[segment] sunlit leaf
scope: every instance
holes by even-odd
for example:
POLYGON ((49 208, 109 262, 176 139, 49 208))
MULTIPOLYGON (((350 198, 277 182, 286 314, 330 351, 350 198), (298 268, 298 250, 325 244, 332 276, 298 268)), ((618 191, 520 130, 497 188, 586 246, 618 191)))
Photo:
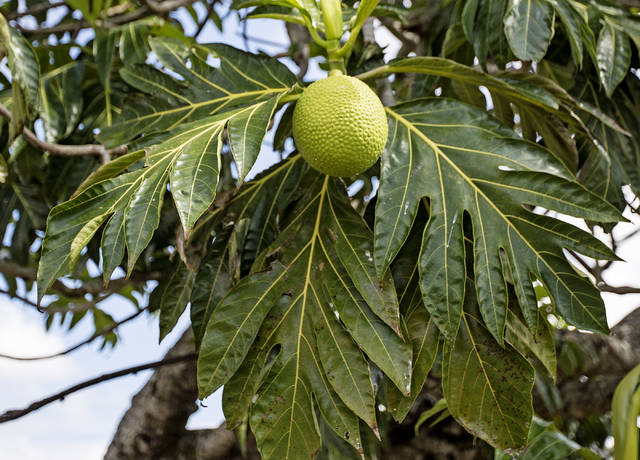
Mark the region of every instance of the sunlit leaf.
POLYGON ((384 274, 409 233, 420 199, 425 196, 430 199, 430 220, 424 231, 420 265, 421 285, 425 303, 438 327, 450 340, 455 336, 461 317, 466 268, 463 241, 463 219, 468 212, 473 228, 476 288, 482 316, 489 331, 502 344, 507 308, 505 273, 511 274, 519 301, 528 324, 532 327, 537 323, 537 305, 531 282, 533 276, 544 281, 556 301, 558 311, 572 324, 590 330, 607 331, 603 302, 594 286, 575 272, 564 258, 562 247, 569 247, 580 252, 595 245, 593 237, 562 222, 527 211, 522 204, 536 205, 596 221, 616 221, 620 218, 615 209, 573 181, 565 167, 546 150, 516 138, 512 131, 501 126, 482 111, 451 100, 434 99, 410 102, 388 110, 390 138, 382 162, 382 175, 376 210, 375 260, 379 275, 384 274), (502 251, 506 253, 505 266, 499 255, 502 251))
POLYGON ((154 38, 149 41, 152 49, 164 66, 184 79, 177 80, 151 66, 139 64, 121 69, 121 77, 129 84, 146 95, 126 105, 126 109, 116 122, 101 133, 100 138, 110 144, 115 145, 125 142, 138 134, 171 129, 190 121, 213 115, 240 105, 255 104, 288 92, 296 83, 296 77, 281 63, 265 56, 259 56, 237 50, 229 46, 220 44, 199 45, 191 49, 178 40, 166 38, 154 38), (212 67, 205 61, 208 53, 220 59, 220 68, 212 67))
POLYGON ((611 97, 615 89, 628 72, 631 58, 631 48, 628 36, 616 26, 606 21, 601 29, 597 44, 597 59, 600 78, 602 84, 608 96, 611 97))

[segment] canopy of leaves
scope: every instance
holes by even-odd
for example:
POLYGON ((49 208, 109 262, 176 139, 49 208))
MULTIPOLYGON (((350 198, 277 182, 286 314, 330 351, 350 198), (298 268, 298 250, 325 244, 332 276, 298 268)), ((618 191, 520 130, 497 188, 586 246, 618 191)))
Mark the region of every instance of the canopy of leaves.
MULTIPOLYGON (((558 443, 554 455, 572 455, 581 449, 548 426, 533 423, 532 388, 537 373, 555 376, 556 358, 549 315, 579 329, 607 333, 607 319, 598 288, 565 258, 566 251, 611 261, 616 255, 591 233, 554 216, 570 216, 610 230, 626 204, 621 185, 640 191, 640 148, 635 134, 640 128, 640 86, 629 66, 637 66, 640 25, 636 12, 612 3, 570 0, 474 0, 465 2, 429 2, 432 16, 421 55, 381 62, 379 49, 356 38, 368 15, 421 30, 425 4, 416 1, 410 8, 371 1, 343 4, 343 25, 352 35, 343 42, 345 67, 365 81, 387 88, 395 101, 386 105, 390 137, 379 164, 355 178, 330 178, 313 171, 285 140, 291 135, 291 110, 305 85, 283 61, 220 44, 200 44, 158 17, 100 28, 103 3, 71 2, 97 30, 92 43, 72 58, 68 44, 36 45, 15 21, 0 20, 0 32, 12 80, 3 81, 0 102, 12 112, 11 122, 0 125, 0 234, 13 262, 37 269, 37 298, 54 307, 90 302, 96 324, 106 321, 96 303, 113 292, 138 301, 112 274, 126 272, 140 293, 150 288, 149 309, 158 310, 161 340, 174 328, 188 305, 199 351, 197 380, 201 399, 224 386, 223 405, 228 427, 250 426, 264 459, 303 459, 327 451, 357 458, 369 455, 368 438, 379 437, 389 419, 404 420, 433 367, 440 378, 447 411, 467 430, 500 450, 521 450, 534 459, 537 444, 558 443), (45 153, 23 134, 40 120, 46 141, 65 144, 101 143, 106 149, 126 145, 128 153, 99 161, 91 155, 72 158, 45 153), (275 147, 285 152, 274 166, 256 175, 254 166, 274 124, 275 147), (59 279, 69 275, 92 286, 91 292, 70 292, 59 279), (102 280, 88 276, 99 265, 102 280)), ((289 0, 240 3, 249 16, 283 20, 309 27, 321 56, 325 23, 318 2, 289 0)))

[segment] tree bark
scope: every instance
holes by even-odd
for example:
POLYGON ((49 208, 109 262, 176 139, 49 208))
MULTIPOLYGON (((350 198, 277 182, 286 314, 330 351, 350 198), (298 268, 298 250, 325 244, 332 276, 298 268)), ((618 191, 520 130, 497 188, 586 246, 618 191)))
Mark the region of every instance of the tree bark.
MULTIPOLYGON (((122 418, 112 441, 105 455, 105 460, 132 459, 152 459, 175 458, 171 456, 186 432, 186 423, 190 415, 197 410, 196 359, 156 370, 146 384, 132 399, 131 406, 122 418)), ((192 332, 188 329, 165 357, 175 356, 191 352, 195 349, 192 332)))
MULTIPOLYGON (((244 458, 235 433, 224 428, 191 431, 186 429, 186 421, 197 408, 196 364, 194 360, 175 366, 158 369, 135 397, 121 422, 104 459, 152 459, 192 460, 196 459, 221 460, 260 459, 253 438, 249 436, 244 458)), ((579 419, 592 415, 606 413, 610 408, 611 398, 619 380, 640 361, 640 355, 634 352, 640 345, 640 308, 613 328, 611 336, 562 331, 557 334, 559 356, 563 356, 563 349, 577 345, 581 351, 572 366, 561 367, 556 385, 562 404, 551 409, 545 405, 540 395, 534 395, 534 406, 536 413, 549 417, 557 415, 579 419)), ((430 378, 403 424, 391 424, 384 438, 379 458, 391 460, 420 459, 447 460, 471 460, 492 458, 492 451, 489 446, 469 434, 450 417, 429 430, 424 426, 417 437, 414 433, 414 426, 421 413, 431 407, 442 396, 439 378, 430 378)), ((192 334, 188 330, 166 356, 182 354, 193 350, 192 334)))

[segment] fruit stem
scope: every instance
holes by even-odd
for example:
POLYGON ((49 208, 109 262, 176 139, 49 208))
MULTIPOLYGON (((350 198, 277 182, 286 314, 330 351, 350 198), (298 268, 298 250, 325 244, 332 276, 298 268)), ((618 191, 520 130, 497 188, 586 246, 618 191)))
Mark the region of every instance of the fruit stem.
POLYGON ((336 53, 341 45, 338 39, 328 41, 327 51, 329 67, 330 68, 329 75, 341 75, 346 73, 346 69, 344 63, 344 59, 336 53))
POLYGON ((321 4, 325 29, 326 47, 330 70, 329 75, 346 74, 343 57, 338 54, 340 47, 340 39, 343 33, 343 25, 341 5, 341 0, 321 0, 321 4))

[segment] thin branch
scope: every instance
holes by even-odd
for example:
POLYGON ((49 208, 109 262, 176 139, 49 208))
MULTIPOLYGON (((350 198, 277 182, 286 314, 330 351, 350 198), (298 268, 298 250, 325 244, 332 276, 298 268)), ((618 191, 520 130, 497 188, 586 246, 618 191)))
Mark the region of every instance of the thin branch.
MULTIPOLYGON (((153 14, 165 17, 170 13, 175 10, 193 3, 196 0, 173 0, 158 2, 151 0, 146 0, 144 6, 140 7, 129 13, 121 14, 123 9, 118 6, 110 8, 108 12, 109 17, 106 19, 99 19, 95 22, 95 26, 100 28, 109 29, 134 21, 153 14)), ((59 24, 49 27, 43 27, 32 29, 25 28, 17 23, 13 24, 24 34, 41 35, 58 34, 93 27, 87 20, 82 20, 59 24)))
POLYGON ((107 334, 122 325, 138 317, 146 309, 140 309, 131 315, 118 322, 113 323, 113 324, 95 332, 90 337, 75 345, 60 352, 52 354, 34 357, 21 357, 8 355, 0 353, 0 358, 22 361, 32 361, 48 359, 66 355, 72 352, 102 336, 107 334))
POLYGON ((593 267, 589 265, 587 261, 581 256, 572 250, 567 250, 570 255, 575 258, 576 261, 584 268, 587 273, 592 275, 595 279, 596 284, 602 283, 601 272, 598 266, 593 267))
POLYGON ((212 14, 214 9, 214 5, 216 4, 216 0, 212 0, 207 4, 207 8, 206 13, 202 21, 198 26, 198 28, 193 37, 196 41, 204 29, 210 18, 212 14))
POLYGON ((11 12, 6 16, 8 20, 13 20, 21 17, 28 16, 32 16, 58 7, 67 6, 66 1, 57 1, 49 3, 45 1, 34 6, 22 12, 11 12))
POLYGON ((41 312, 45 311, 43 310, 34 302, 24 297, 23 297, 16 295, 11 294, 10 292, 1 288, 0 287, 0 292, 1 294, 5 294, 9 296, 14 299, 16 299, 33 307, 37 309, 41 312))
MULTIPOLYGON (((77 298, 82 297, 87 294, 96 295, 102 293, 112 294, 131 284, 139 284, 147 281, 156 280, 162 277, 162 273, 158 272, 148 272, 126 278, 120 278, 110 281, 106 290, 101 278, 92 278, 82 282, 81 286, 75 288, 67 286, 59 280, 54 281, 52 288, 67 297, 77 298)), ((36 281, 37 277, 37 270, 21 266, 6 260, 0 259, 0 273, 5 275, 30 281, 36 281)), ((96 299, 94 303, 99 302, 96 299)))
POLYGON ((386 29, 399 40, 400 40, 404 47, 411 51, 415 49, 420 41, 420 37, 419 37, 414 33, 409 31, 405 31, 401 29, 401 24, 388 18, 381 17, 379 20, 382 25, 386 29), (397 26, 400 25, 400 28, 397 26))
POLYGON ((0 423, 5 423, 20 418, 45 406, 58 400, 62 400, 68 395, 97 384, 142 371, 157 368, 162 366, 176 364, 187 360, 196 358, 197 353, 196 352, 170 357, 160 360, 105 374, 77 384, 50 396, 34 402, 25 408, 21 409, 8 410, 0 415, 0 423))
POLYGON ((175 10, 188 5, 194 2, 194 0, 167 0, 160 2, 153 0, 143 0, 143 3, 154 13, 158 15, 165 15, 175 10))
POLYGON ((637 228, 625 236, 617 240, 617 244, 620 244, 633 238, 637 235, 640 234, 640 228, 637 228))
POLYGON ((628 286, 611 286, 605 283, 598 283, 598 287, 601 292, 607 292, 621 295, 630 294, 640 294, 640 288, 636 287, 628 286))
MULTIPOLYGON (((35 147, 53 154, 64 156, 85 156, 90 155, 102 158, 106 156, 109 157, 112 155, 121 155, 127 153, 127 146, 123 145, 110 149, 105 149, 104 145, 96 144, 74 145, 68 145, 56 144, 40 140, 35 133, 24 127, 22 133, 26 140, 35 147)), ((0 115, 10 122, 12 118, 11 113, 4 105, 0 104, 0 115)))

